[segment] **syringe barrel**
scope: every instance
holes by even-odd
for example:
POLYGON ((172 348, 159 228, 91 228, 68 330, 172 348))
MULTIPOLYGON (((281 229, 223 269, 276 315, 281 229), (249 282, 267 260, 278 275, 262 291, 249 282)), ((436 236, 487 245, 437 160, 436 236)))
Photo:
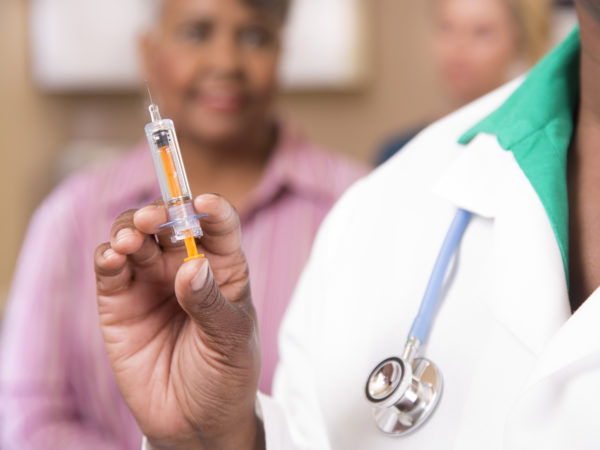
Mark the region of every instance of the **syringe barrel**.
POLYGON ((145 126, 145 131, 151 151, 156 172, 163 200, 165 205, 169 206, 181 201, 191 200, 191 195, 173 122, 169 119, 163 119, 158 121, 149 123, 145 126))
POLYGON ((174 232, 173 241, 183 240, 188 232, 197 237, 201 237, 202 233, 198 219, 192 205, 192 198, 173 122, 169 119, 162 119, 146 124, 145 130, 151 152, 156 173, 164 203, 169 213, 169 220, 174 232))

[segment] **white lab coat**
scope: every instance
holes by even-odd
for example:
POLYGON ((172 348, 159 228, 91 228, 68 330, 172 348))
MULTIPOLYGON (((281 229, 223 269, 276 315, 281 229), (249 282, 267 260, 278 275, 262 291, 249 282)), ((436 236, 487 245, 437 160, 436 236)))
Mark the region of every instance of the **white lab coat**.
POLYGON ((600 294, 597 290, 573 316, 570 312, 566 281, 560 250, 541 202, 512 155, 499 146, 495 136, 480 134, 465 147, 456 143, 460 135, 500 105, 518 84, 520 79, 483 98, 428 128, 388 163, 350 189, 324 223, 283 325, 280 339, 281 363, 275 379, 275 400, 260 395, 258 404, 264 421, 269 450, 308 449, 428 449, 600 449, 600 294), (402 351, 412 320, 416 313, 434 261, 457 207, 468 209, 474 213, 452 268, 425 354, 441 368, 445 384, 441 402, 429 422, 413 434, 399 439, 384 435, 377 429, 364 394, 365 379, 378 362, 402 351))

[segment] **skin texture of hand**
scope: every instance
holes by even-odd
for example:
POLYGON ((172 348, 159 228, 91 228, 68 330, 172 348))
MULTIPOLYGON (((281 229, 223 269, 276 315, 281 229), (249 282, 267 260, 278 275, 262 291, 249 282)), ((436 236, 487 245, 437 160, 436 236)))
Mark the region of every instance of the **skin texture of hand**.
POLYGON ((260 372, 260 347, 255 313, 251 300, 247 265, 241 246, 239 219, 235 210, 223 197, 204 195, 193 200, 196 210, 210 215, 200 221, 204 232, 199 250, 206 258, 183 262, 186 254, 183 246, 170 242, 171 229, 157 233, 157 227, 167 221, 166 209, 159 204, 123 213, 113 224, 110 242, 98 246, 95 255, 99 316, 107 353, 120 390, 152 447, 156 449, 264 449, 264 430, 254 411, 256 391, 260 372))

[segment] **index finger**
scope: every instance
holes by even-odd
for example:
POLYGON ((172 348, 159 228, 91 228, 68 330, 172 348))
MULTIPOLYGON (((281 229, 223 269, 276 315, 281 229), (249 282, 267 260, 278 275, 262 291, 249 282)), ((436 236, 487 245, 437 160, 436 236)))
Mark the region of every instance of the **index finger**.
POLYGON ((201 225, 204 235, 201 239, 201 245, 208 252, 219 255, 225 256, 241 250, 241 234, 239 217, 237 212, 233 206, 223 197, 216 194, 206 194, 198 196, 194 200, 194 207, 197 212, 203 214, 207 214, 207 216, 200 219, 201 225))
POLYGON ((151 204, 136 211, 133 220, 135 227, 143 233, 156 235, 160 244, 163 249, 169 249, 175 247, 182 247, 184 243, 174 243, 171 241, 172 231, 171 227, 159 228, 159 227, 169 221, 169 218, 167 210, 162 201, 159 200, 151 204))

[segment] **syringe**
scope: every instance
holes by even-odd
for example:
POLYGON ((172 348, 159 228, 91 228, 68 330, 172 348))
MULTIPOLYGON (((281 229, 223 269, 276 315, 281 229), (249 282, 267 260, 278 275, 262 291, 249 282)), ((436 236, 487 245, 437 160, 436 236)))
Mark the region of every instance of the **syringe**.
POLYGON ((158 228, 172 227, 173 233, 171 238, 172 242, 184 241, 188 256, 184 261, 205 257, 198 253, 195 239, 203 235, 199 219, 207 215, 199 215, 195 213, 192 202, 192 198, 177 139, 173 122, 169 119, 162 119, 157 105, 152 102, 152 98, 148 89, 151 103, 149 109, 152 122, 145 125, 145 131, 151 151, 156 172, 163 200, 168 211, 169 221, 158 228))

